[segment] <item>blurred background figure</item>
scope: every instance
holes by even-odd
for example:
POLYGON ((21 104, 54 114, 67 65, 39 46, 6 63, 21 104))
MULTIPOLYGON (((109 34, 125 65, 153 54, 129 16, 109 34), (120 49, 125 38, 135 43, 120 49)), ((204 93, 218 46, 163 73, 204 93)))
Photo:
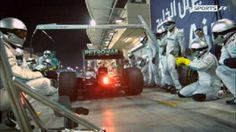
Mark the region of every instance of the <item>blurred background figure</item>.
POLYGON ((60 62, 56 56, 56 51, 52 51, 52 52, 51 56, 53 67, 54 65, 57 70, 60 66, 60 62))
POLYGON ((192 61, 186 58, 182 57, 178 57, 176 60, 176 64, 178 65, 185 64, 183 65, 188 66, 192 69, 197 71, 198 73, 198 81, 193 83, 186 86, 178 92, 179 97, 192 97, 195 101, 199 101, 214 100, 218 98, 218 92, 220 91, 221 87, 221 83, 215 72, 216 69, 218 65, 218 62, 215 56, 208 51, 208 45, 205 41, 201 41, 200 40, 196 41, 191 42, 191 49, 192 53, 195 57, 194 61, 193 59, 192 61))
POLYGON ((45 63, 46 59, 51 59, 52 57, 52 52, 49 50, 45 50, 43 53, 43 55, 39 57, 37 61, 37 65, 43 65, 45 63))
POLYGON ((58 59, 56 57, 56 53, 55 51, 51 52, 50 50, 46 50, 42 53, 44 54, 37 59, 37 63, 35 67, 35 70, 40 70, 38 71, 47 70, 56 70, 60 67, 60 63, 58 59))
POLYGON ((136 62, 137 64, 136 60, 137 62, 135 55, 132 53, 128 53, 129 62, 131 66, 132 67, 136 67, 137 66, 136 62))
POLYGON ((29 68, 27 63, 24 57, 24 51, 20 48, 16 48, 15 51, 16 60, 19 67, 20 66, 24 68, 29 68))
POLYGON ((208 45, 208 50, 211 51, 213 47, 211 37, 209 35, 205 34, 204 33, 202 28, 198 28, 193 32, 195 32, 195 36, 196 36, 194 40, 192 41, 197 41, 198 40, 206 42, 208 45))
POLYGON ((148 73, 149 75, 148 70, 148 62, 147 58, 139 57, 138 62, 138 66, 140 69, 143 75, 144 82, 144 86, 148 86, 148 73))
POLYGON ((166 49, 167 43, 166 38, 167 40, 167 31, 165 27, 163 26, 159 26, 159 27, 156 34, 157 42, 157 43, 159 46, 159 61, 160 59, 159 67, 160 71, 159 73, 161 80, 160 84, 162 88, 166 89, 168 91, 172 85, 173 87, 174 85, 170 75, 168 71, 167 62, 166 49))
POLYGON ((32 70, 35 69, 36 65, 37 65, 36 60, 35 58, 31 58, 31 57, 26 60, 27 66, 30 67, 28 68, 32 70))
POLYGON ((91 78, 95 79, 96 77, 96 73, 93 67, 86 67, 86 73, 85 74, 86 78, 92 79, 91 78))
POLYGON ((131 64, 130 64, 128 59, 124 59, 123 64, 124 64, 124 68, 132 67, 131 66, 131 64))
POLYGON ((158 53, 157 44, 153 42, 149 36, 148 37, 144 31, 144 41, 141 42, 146 46, 147 55, 148 59, 148 86, 152 87, 157 86, 161 85, 160 84, 159 67, 159 57, 158 53))
POLYGON ((212 31, 214 38, 214 40, 213 38, 214 43, 222 46, 220 58, 219 63, 221 64, 217 67, 216 72, 218 76, 223 82, 224 84, 232 94, 233 95, 233 99, 229 100, 226 101, 227 104, 236 104, 236 80, 235 82, 236 76, 236 27, 235 23, 231 20, 227 19, 222 19, 215 22, 212 27, 212 31))

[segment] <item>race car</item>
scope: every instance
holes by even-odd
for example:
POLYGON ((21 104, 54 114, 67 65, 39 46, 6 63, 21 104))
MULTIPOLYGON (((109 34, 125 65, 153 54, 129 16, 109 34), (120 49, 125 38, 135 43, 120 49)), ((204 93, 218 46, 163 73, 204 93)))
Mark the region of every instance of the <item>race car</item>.
POLYGON ((116 49, 92 49, 88 50, 84 50, 83 54, 84 56, 84 68, 83 72, 79 74, 74 71, 65 71, 60 73, 59 78, 59 94, 62 96, 69 96, 71 100, 77 100, 78 95, 83 96, 90 94, 94 94, 109 93, 117 91, 123 91, 127 95, 137 95, 141 94, 144 85, 143 76, 140 70, 136 67, 124 68, 123 63, 124 58, 123 54, 120 50, 116 49), (87 66, 88 62, 89 61, 97 62, 95 67, 92 68, 87 66))

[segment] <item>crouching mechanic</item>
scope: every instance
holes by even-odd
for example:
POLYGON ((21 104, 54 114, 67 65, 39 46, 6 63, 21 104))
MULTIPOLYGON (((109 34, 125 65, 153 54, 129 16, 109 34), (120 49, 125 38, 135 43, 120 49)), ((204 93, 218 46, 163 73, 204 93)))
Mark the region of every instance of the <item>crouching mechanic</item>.
POLYGON ((192 55, 196 57, 191 62, 189 59, 182 57, 177 58, 176 60, 176 64, 178 65, 185 64, 183 65, 188 66, 192 69, 197 71, 198 73, 198 81, 186 86, 178 92, 179 97, 192 97, 195 101, 199 101, 214 100, 218 98, 218 93, 220 89, 221 85, 220 79, 216 76, 215 69, 217 68, 218 62, 215 56, 208 51, 208 46, 206 42, 202 41, 194 41, 191 43, 191 47, 192 55))
MULTIPOLYGON (((1 20, 0 21, 0 28, 5 29, 2 33, 4 33, 2 37, 4 45, 10 65, 14 76, 20 79, 32 88, 32 90, 42 95, 46 96, 55 101, 59 100, 58 99, 58 90, 54 87, 51 85, 51 81, 47 78, 45 78, 43 74, 40 72, 34 72, 27 68, 22 67, 17 65, 17 61, 16 57, 14 53, 15 52, 15 48, 20 47, 20 49, 25 41, 27 33, 27 29, 24 23, 18 19, 16 18, 9 17, 1 20)), ((6 95, 7 94, 4 94, 5 90, 3 88, 1 91, 1 95, 5 95, 5 96, 1 96, 0 103, 2 105, 9 105, 6 95), (4 101, 2 98, 4 97, 4 101)), ((0 110, 2 111, 5 109, 10 108, 10 106, 0 106, 0 110)), ((31 100, 32 100, 30 97, 30 101, 32 104, 31 100)), ((33 101, 36 102, 37 104, 37 101, 33 101)))
POLYGON ((226 101, 227 104, 236 104, 236 84, 235 80, 236 76, 236 27, 235 23, 231 20, 227 19, 222 19, 215 22, 212 27, 212 31, 214 38, 214 43, 223 46, 221 50, 221 54, 219 62, 221 64, 217 67, 216 72, 216 73, 221 80, 222 80, 224 84, 227 88, 233 95, 233 99, 229 100, 226 101))

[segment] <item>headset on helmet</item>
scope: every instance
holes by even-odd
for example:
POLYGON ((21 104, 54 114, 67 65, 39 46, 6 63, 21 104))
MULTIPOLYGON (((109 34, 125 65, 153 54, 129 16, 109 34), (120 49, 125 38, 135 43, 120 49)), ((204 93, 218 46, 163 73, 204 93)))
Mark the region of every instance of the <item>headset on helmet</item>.
POLYGON ((43 53, 44 58, 47 58, 51 56, 52 52, 49 50, 45 50, 43 53))
POLYGON ((18 56, 23 56, 24 52, 22 49, 18 48, 16 48, 15 51, 15 55, 18 56))
POLYGON ((214 39, 214 43, 217 44, 224 44, 236 31, 236 27, 235 23, 231 20, 227 19, 221 19, 217 21, 213 24, 212 29, 212 31, 214 39))
POLYGON ((45 54, 51 54, 51 51, 50 50, 46 50, 42 53, 45 54))
POLYGON ((4 39, 13 45, 18 47, 22 47, 26 39, 27 31, 26 25, 20 20, 16 18, 10 17, 6 17, 8 18, 2 18, 4 19, 0 20, 0 27, 3 32, 4 35, 3 36, 4 39))

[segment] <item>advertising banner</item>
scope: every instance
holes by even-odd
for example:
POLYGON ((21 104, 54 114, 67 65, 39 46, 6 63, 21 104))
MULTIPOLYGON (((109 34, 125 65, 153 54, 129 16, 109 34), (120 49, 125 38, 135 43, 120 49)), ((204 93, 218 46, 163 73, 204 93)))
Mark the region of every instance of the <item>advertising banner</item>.
POLYGON ((211 25, 218 19, 223 18, 227 18, 236 21, 236 17, 235 16, 236 14, 233 14, 232 8, 234 8, 226 4, 224 0, 150 0, 151 20, 151 24, 153 32, 156 32, 159 25, 163 23, 168 17, 172 17, 174 18, 176 22, 176 26, 184 31, 185 39, 187 46, 186 44, 186 48, 194 37, 195 38, 194 30, 198 28, 202 28, 203 29, 205 34, 207 34, 211 37, 211 25), (217 14, 218 9, 219 13, 217 14))

